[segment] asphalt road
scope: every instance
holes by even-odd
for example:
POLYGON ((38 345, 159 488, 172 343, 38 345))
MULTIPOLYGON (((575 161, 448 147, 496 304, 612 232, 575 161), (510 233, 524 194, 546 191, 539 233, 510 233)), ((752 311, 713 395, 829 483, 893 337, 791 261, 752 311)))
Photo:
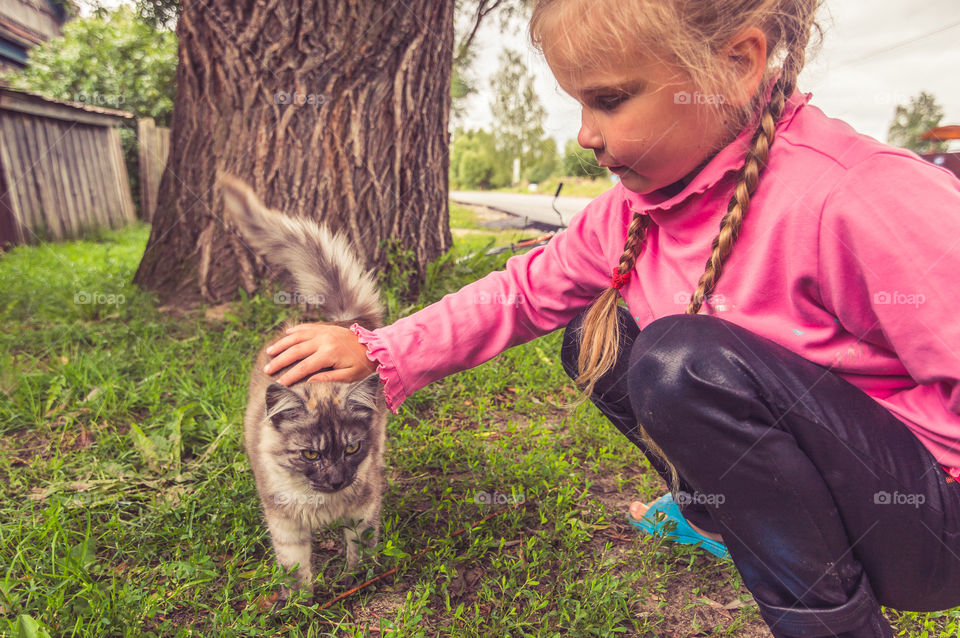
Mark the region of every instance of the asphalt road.
MULTIPOLYGON (((483 206, 519 217, 527 217, 531 225, 548 230, 553 230, 559 227, 561 218, 553 208, 554 196, 544 194, 527 194, 450 191, 450 199, 458 203, 483 206)), ((568 224, 573 215, 583 209, 591 199, 587 197, 567 197, 561 194, 555 203, 561 213, 564 226, 568 224)))

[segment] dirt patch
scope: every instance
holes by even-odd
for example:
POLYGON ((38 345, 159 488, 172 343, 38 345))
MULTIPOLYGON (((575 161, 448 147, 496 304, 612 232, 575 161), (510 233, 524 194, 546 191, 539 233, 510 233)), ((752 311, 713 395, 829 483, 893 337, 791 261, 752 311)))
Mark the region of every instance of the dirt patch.
POLYGON ((377 593, 375 597, 367 601, 365 606, 361 607, 355 611, 353 624, 365 628, 380 628, 381 619, 389 620, 395 617, 399 609, 404 606, 406 598, 406 592, 397 591, 391 588, 377 593))
MULTIPOLYGON (((66 427, 68 417, 60 416, 50 427, 59 431, 55 436, 49 432, 30 429, 20 430, 0 435, 0 451, 10 459, 12 467, 22 467, 30 464, 36 459, 47 459, 57 454, 82 450, 92 445, 95 440, 95 433, 85 424, 83 419, 74 419, 72 428, 66 427)), ((82 408, 79 412, 89 412, 89 408, 82 408)))

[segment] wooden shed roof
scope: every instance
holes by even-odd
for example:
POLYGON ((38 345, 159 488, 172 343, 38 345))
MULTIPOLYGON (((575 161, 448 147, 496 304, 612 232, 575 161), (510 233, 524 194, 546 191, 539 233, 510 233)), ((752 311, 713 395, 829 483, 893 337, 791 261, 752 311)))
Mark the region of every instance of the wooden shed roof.
POLYGON ((101 107, 80 103, 50 99, 31 93, 17 90, 0 85, 0 110, 16 111, 56 119, 101 126, 117 126, 128 120, 136 119, 134 114, 126 111, 101 107))

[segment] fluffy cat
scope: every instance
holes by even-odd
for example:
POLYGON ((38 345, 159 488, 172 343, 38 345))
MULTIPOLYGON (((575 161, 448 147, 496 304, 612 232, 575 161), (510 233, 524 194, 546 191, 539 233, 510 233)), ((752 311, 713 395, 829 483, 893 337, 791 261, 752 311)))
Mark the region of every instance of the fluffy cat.
MULTIPOLYGON (((244 428, 244 444, 252 468, 277 561, 286 570, 298 565, 295 587, 312 591, 311 540, 316 528, 337 520, 344 522, 347 565, 351 570, 358 565, 361 537, 368 529, 370 548, 378 543, 381 500, 385 485, 383 460, 387 411, 376 373, 357 383, 299 381, 288 388, 275 382, 289 367, 267 376, 262 370, 270 358, 263 348, 257 357, 251 374, 244 428)), ((355 322, 371 330, 382 325, 383 308, 373 278, 363 271, 348 241, 311 220, 289 217, 265 207, 245 183, 231 175, 221 178, 227 220, 237 228, 245 243, 270 263, 285 268, 294 280, 296 295, 316 305, 328 322, 346 327, 355 322)), ((290 595, 291 587, 284 586, 280 604, 290 595)), ((267 346, 284 336, 284 325, 267 346)))

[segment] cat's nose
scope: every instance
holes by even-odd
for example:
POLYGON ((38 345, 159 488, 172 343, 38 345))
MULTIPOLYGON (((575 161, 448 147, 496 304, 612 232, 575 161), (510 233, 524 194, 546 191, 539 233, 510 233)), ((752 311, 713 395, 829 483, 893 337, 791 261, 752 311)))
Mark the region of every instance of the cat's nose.
POLYGON ((346 478, 342 472, 331 472, 328 476, 328 480, 331 487, 336 490, 341 488, 346 482, 346 478))

